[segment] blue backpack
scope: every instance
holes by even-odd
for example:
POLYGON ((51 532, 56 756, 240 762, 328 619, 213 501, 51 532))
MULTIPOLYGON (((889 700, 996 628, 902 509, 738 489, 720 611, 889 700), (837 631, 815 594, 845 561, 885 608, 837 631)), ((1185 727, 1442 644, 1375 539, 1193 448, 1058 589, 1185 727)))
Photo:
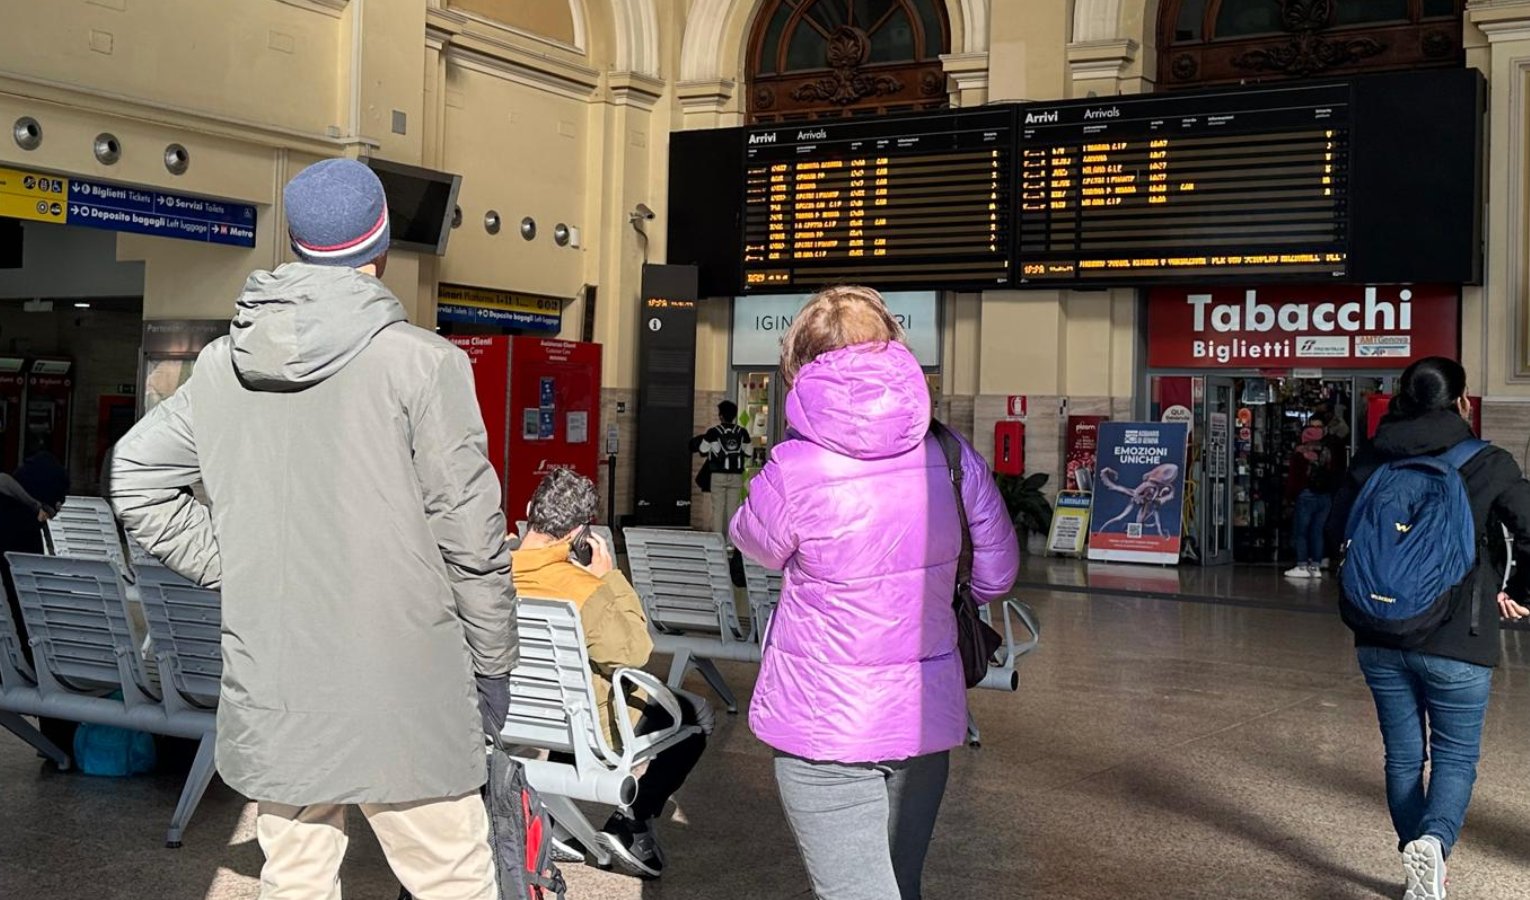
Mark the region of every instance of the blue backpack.
POLYGON ((1357 497, 1347 524, 1345 551, 1341 572, 1343 620, 1354 630, 1402 649, 1419 646, 1451 614, 1462 586, 1478 565, 1479 537, 1461 468, 1489 445, 1480 439, 1467 439, 1439 456, 1416 457, 1385 463, 1373 473, 1357 497))

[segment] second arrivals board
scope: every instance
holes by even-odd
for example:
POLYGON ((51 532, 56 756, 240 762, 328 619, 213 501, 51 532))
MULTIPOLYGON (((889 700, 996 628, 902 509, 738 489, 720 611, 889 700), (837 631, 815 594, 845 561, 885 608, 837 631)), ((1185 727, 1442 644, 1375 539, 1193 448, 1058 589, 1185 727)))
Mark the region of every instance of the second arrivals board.
POLYGON ((1299 275, 1315 280, 1348 274, 1350 90, 1346 83, 1268 88, 1201 96, 1150 96, 1025 109, 1020 119, 1021 203, 1019 248, 1022 279, 1027 282, 1144 279, 1214 275, 1299 275))
POLYGON ((669 261, 699 265, 705 295, 801 293, 832 283, 858 282, 886 289, 1100 288, 1169 282, 1250 284, 1280 281, 1355 283, 1476 283, 1480 280, 1483 86, 1480 73, 1464 69, 1397 73, 1311 83, 991 106, 896 116, 832 119, 677 134, 672 142, 669 261))

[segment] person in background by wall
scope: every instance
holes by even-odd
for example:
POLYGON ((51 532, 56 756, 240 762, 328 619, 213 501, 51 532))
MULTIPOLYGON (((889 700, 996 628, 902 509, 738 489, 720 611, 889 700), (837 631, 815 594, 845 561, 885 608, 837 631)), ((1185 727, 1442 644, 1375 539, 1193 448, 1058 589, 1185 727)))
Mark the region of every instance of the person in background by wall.
MULTIPOLYGON (((32 655, 10 567, 3 554, 11 552, 37 554, 46 552, 43 525, 55 516, 64 503, 71 486, 69 472, 50 454, 43 452, 29 457, 14 475, 0 475, 0 570, 12 618, 21 640, 23 653, 30 662, 32 655)), ((73 736, 77 723, 41 717, 38 728, 45 737, 66 753, 72 753, 73 736)))
POLYGON ((1333 496, 1338 487, 1341 464, 1335 457, 1322 420, 1314 415, 1301 434, 1301 442, 1290 456, 1286 486, 1286 500, 1294 507, 1292 537, 1297 565, 1285 573, 1287 577, 1301 579, 1322 578, 1321 564, 1324 557, 1324 529, 1331 508, 1333 496))
POLYGON ((733 401, 723 400, 717 407, 720 423, 701 436, 699 450, 706 459, 709 471, 713 529, 729 541, 729 525, 742 503, 743 477, 750 446, 750 432, 737 423, 738 407, 733 401))

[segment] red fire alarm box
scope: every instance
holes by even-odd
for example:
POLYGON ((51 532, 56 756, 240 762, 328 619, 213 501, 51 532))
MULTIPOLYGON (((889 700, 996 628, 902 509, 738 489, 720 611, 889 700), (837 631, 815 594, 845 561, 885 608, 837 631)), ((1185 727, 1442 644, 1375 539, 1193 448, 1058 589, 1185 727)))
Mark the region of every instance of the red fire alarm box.
POLYGON ((997 474, 1020 475, 1024 473, 1024 423, 1016 420, 1006 420, 995 423, 994 470, 997 474))

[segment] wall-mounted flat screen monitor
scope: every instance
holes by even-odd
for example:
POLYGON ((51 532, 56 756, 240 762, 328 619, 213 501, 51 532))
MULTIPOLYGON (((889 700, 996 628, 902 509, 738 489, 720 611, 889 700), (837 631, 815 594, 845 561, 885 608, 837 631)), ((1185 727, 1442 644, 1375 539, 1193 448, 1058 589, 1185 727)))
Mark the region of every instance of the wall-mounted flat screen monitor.
POLYGON ((378 159, 362 158, 362 162, 376 173, 383 185, 387 196, 391 234, 390 248, 439 255, 445 254, 462 176, 378 159))

